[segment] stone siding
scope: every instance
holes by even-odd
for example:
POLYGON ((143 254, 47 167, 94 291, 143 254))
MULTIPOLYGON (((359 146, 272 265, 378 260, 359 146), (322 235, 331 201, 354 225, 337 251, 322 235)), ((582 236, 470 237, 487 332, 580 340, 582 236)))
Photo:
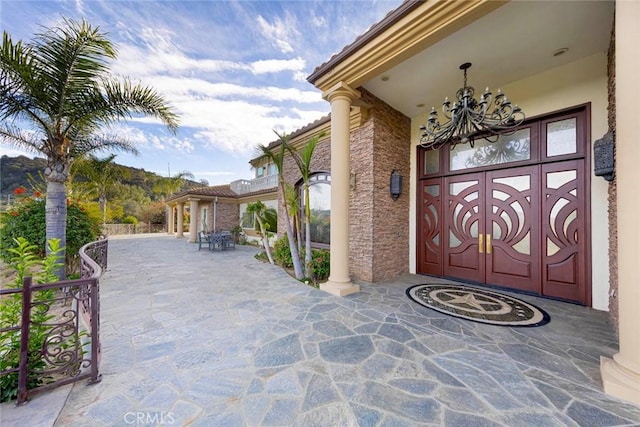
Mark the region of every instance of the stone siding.
MULTIPOLYGON (((218 201, 216 209, 216 224, 215 228, 218 230, 230 230, 240 224, 239 212, 239 205, 235 203, 227 203, 218 201)), ((208 213, 208 221, 209 229, 213 230, 213 220, 214 210, 213 203, 210 203, 208 213)))
MULTIPOLYGON (((350 271, 353 280, 376 282, 409 272, 409 199, 410 155, 410 119, 395 110, 360 87, 363 103, 369 106, 366 122, 350 134, 350 159, 351 173, 355 175, 355 186, 351 188, 349 221, 350 271), (403 192, 396 202, 390 197, 389 188, 390 175, 393 170, 398 170, 403 175, 403 192)), ((317 145, 312 161, 313 172, 330 171, 331 153, 330 139, 326 139, 317 145)), ((283 166, 285 180, 293 185, 302 178, 292 158, 288 155, 283 166)), ((279 204, 279 230, 284 231, 284 208, 281 200, 279 204)))
MULTIPOLYGON (((409 188, 410 166, 410 119, 375 97, 364 89, 360 88, 363 103, 369 106, 366 122, 350 134, 350 161, 351 173, 355 175, 355 186, 351 188, 349 220, 350 272, 353 280, 376 282, 409 272, 409 188), (398 170, 403 176, 402 194, 397 201, 393 201, 389 192, 389 181, 392 170, 398 170)), ((311 166, 313 172, 330 172, 331 154, 331 144, 328 138, 321 141, 316 147, 311 166)), ((301 176, 291 156, 286 156, 283 166, 284 179, 293 185, 299 182, 301 176)), ((278 206, 278 235, 283 236, 285 231, 283 198, 280 196, 278 206)))
MULTIPOLYGON (((617 235, 617 194, 616 177, 610 182, 608 190, 608 196, 609 248, 609 311, 611 320, 617 331, 618 329, 618 259, 617 246, 618 242, 617 235)), ((615 83, 615 18, 614 20, 608 52, 608 121, 609 129, 613 131, 615 136, 616 122, 615 83)))
MULTIPOLYGON (((360 87, 363 101, 371 106, 367 125, 361 128, 361 132, 352 148, 352 163, 356 156, 361 157, 360 150, 367 152, 369 170, 364 176, 364 184, 365 197, 359 197, 352 203, 351 210, 352 227, 363 228, 369 227, 371 239, 363 233, 351 233, 353 263, 356 264, 357 248, 371 246, 367 263, 363 279, 372 282, 379 282, 409 271, 409 207, 410 157, 411 141, 410 134, 411 124, 409 118, 375 97, 360 87), (396 169, 403 176, 402 193, 396 201, 391 198, 389 189, 391 172, 396 169), (365 215, 371 219, 360 224, 353 220, 356 211, 369 212, 365 215)), ((356 193, 361 188, 358 183, 356 193)))

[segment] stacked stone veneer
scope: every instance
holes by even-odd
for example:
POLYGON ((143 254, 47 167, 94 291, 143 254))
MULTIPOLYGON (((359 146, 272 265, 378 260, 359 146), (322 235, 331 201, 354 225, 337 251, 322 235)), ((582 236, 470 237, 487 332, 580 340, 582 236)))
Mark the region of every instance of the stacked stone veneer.
MULTIPOLYGON (((358 88, 362 96, 359 101, 368 107, 363 107, 364 123, 352 131, 350 137, 350 160, 351 172, 355 177, 355 183, 350 192, 349 229, 349 243, 350 273, 353 279, 376 283, 409 271, 409 219, 410 143, 410 119, 377 98, 362 88, 358 88), (393 170, 398 170, 403 177, 402 195, 395 201, 391 198, 389 190, 390 176, 393 170)), ((326 139, 317 146, 312 162, 312 171, 330 171, 330 140, 326 139)), ((285 179, 294 185, 301 179, 292 158, 286 158, 283 169, 285 179)), ((284 230, 284 210, 280 200, 279 209, 279 230, 284 230)))
MULTIPOLYGON (((239 205, 235 203, 227 203, 218 201, 216 209, 216 224, 215 226, 216 230, 230 230, 239 225, 240 221, 239 214, 239 205)), ((213 230, 214 204, 215 203, 211 202, 208 211, 208 218, 207 222, 209 230, 213 230)))
MULTIPOLYGON (((618 253, 617 246, 618 242, 617 235, 617 179, 610 182, 608 190, 608 203, 609 209, 608 213, 609 231, 609 283, 610 287, 609 300, 609 311, 611 320, 617 331, 618 325, 618 253)), ((615 136, 616 122, 615 85, 615 17, 611 33, 611 37, 608 52, 608 123, 609 129, 613 131, 615 136)))

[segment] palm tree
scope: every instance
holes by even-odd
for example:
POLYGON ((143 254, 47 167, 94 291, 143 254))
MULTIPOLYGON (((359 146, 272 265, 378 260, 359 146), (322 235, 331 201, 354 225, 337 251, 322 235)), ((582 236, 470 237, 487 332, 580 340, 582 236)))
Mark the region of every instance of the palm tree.
POLYGON ((298 193, 295 187, 289 183, 285 183, 285 190, 284 199, 289 209, 290 214, 293 220, 293 224, 292 227, 296 237, 298 252, 300 255, 302 252, 302 243, 303 241, 301 232, 300 221, 300 215, 299 211, 300 207, 300 203, 298 193))
POLYGON ((298 150, 286 141, 283 141, 283 144, 294 160, 300 172, 303 182, 304 197, 305 233, 305 271, 306 277, 312 277, 313 272, 312 261, 311 236, 311 214, 309 189, 311 172, 311 162, 314 151, 320 138, 324 136, 324 132, 313 137, 301 148, 298 150))
MULTIPOLYGON (((46 203, 46 239, 59 238, 63 248, 66 244, 67 191, 66 186, 70 164, 79 156, 100 151, 120 150, 136 153, 136 149, 128 141, 117 135, 104 134, 103 129, 121 120, 126 120, 134 115, 146 115, 158 118, 174 133, 178 127, 178 117, 162 96, 153 89, 131 81, 126 78, 118 79, 110 74, 109 61, 116 59, 116 50, 105 34, 85 21, 80 22, 65 19, 63 24, 37 34, 31 43, 13 42, 9 34, 4 31, 0 59, 0 141, 44 155, 47 159, 45 177, 47 182, 46 203)), ((57 272, 60 279, 64 279, 64 267, 57 272)))
POLYGON ((271 264, 274 264, 269 245, 267 232, 268 230, 268 225, 265 220, 265 214, 267 210, 267 206, 261 201, 256 201, 247 205, 246 212, 254 214, 255 219, 258 223, 262 237, 265 252, 271 264))
MULTIPOLYGON (((288 136, 281 135, 274 131, 280 139, 280 145, 271 149, 268 146, 258 145, 257 149, 274 164, 275 164, 278 170, 278 176, 279 194, 284 197, 286 185, 283 172, 283 167, 285 155, 285 144, 288 140, 288 136)), ((299 280, 303 278, 303 271, 295 236, 292 230, 290 213, 287 203, 283 200, 285 215, 284 221, 293 263, 295 277, 299 280)))
POLYGON ((172 176, 164 177, 158 177, 154 183, 154 193, 160 196, 161 200, 180 190, 184 185, 186 179, 193 179, 194 175, 188 171, 182 171, 172 176))
POLYGON ((125 177, 129 174, 127 169, 121 167, 114 162, 116 155, 112 154, 105 158, 101 159, 91 155, 85 158, 77 159, 72 168, 75 172, 88 180, 89 191, 97 196, 103 219, 103 224, 106 224, 107 202, 107 192, 118 182, 120 178, 125 177))

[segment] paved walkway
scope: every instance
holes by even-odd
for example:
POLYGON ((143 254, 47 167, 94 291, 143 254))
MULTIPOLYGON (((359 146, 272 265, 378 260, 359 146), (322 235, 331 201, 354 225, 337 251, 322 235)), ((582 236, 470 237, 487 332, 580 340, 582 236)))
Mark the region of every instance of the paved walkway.
POLYGON ((466 426, 594 426, 640 425, 640 408, 602 394, 599 376, 599 357, 616 353, 615 335, 607 321, 607 314, 568 304, 528 297, 523 298, 549 311, 551 323, 539 328, 507 328, 460 321, 417 305, 405 296, 407 286, 435 280, 411 275, 383 284, 362 284, 362 292, 341 299, 298 283, 277 267, 254 260, 255 248, 243 247, 223 253, 197 252, 197 246, 168 236, 139 239, 111 240, 109 251, 109 269, 101 281, 102 382, 89 387, 82 383, 38 396, 21 408, 2 404, 2 426, 75 426, 185 425, 202 426, 406 426, 429 425, 466 426))

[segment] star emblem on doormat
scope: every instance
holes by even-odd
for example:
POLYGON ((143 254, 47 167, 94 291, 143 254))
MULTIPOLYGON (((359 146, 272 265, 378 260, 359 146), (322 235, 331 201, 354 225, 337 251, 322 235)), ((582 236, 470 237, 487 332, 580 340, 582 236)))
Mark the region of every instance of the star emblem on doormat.
POLYGON ((502 326, 526 326, 530 327, 544 325, 550 321, 549 315, 539 308, 520 299, 497 292, 464 285, 434 284, 423 284, 410 287, 406 292, 408 297, 419 304, 442 313, 477 322, 502 326))

